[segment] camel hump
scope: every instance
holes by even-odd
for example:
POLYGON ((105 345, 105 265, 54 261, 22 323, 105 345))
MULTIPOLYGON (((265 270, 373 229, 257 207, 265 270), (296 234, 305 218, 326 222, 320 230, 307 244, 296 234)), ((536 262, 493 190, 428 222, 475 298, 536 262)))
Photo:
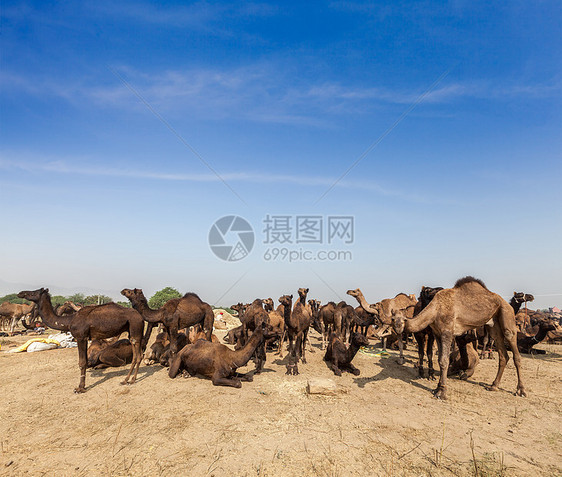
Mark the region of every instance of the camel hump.
POLYGON ((466 276, 456 281, 454 288, 458 288, 466 284, 471 283, 477 283, 487 290, 488 290, 486 286, 483 281, 472 276, 466 276))
POLYGON ((191 292, 187 292, 183 297, 184 298, 193 298, 198 300, 201 301, 200 297, 195 293, 191 292))

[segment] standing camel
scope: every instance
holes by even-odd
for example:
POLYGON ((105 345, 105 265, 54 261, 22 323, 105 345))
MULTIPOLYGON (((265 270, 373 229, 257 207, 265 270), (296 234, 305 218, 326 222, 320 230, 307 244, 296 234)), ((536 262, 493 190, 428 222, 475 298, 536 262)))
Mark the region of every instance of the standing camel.
POLYGON ((16 326, 18 321, 24 317, 32 313, 34 305, 28 304, 16 304, 5 301, 0 306, 0 318, 6 319, 6 327, 9 322, 9 331, 10 335, 12 335, 16 326))
POLYGON ((179 330, 199 324, 205 329, 207 341, 210 341, 214 323, 214 315, 211 306, 203 301, 194 293, 187 293, 181 298, 176 298, 168 300, 163 306, 156 310, 149 308, 148 303, 141 289, 122 289, 121 294, 130 300, 133 308, 139 312, 144 320, 152 327, 159 323, 163 324, 170 338, 170 351, 173 357, 179 350, 177 343, 179 330))
POLYGON ((286 367, 287 369, 286 374, 298 375, 298 361, 302 356, 302 362, 306 364, 305 351, 305 344, 311 320, 311 315, 303 304, 299 300, 292 310, 292 295, 284 295, 279 298, 279 302, 283 305, 285 329, 289 339, 289 362, 286 367))
POLYGON ((393 319, 393 326, 396 333, 408 332, 415 333, 430 325, 438 341, 440 376, 439 382, 434 394, 436 398, 447 399, 447 374, 451 346, 453 338, 493 320, 492 332, 496 342, 499 358, 498 372, 489 390, 497 390, 509 357, 507 351, 505 341, 510 345, 517 373, 518 381, 516 395, 526 396, 521 374, 521 358, 517 346, 517 332, 513 308, 500 296, 488 290, 482 281, 471 277, 464 277, 456 282, 453 288, 439 291, 434 297, 428 306, 414 318, 406 319, 401 312, 395 312, 393 319))
POLYGON ((88 340, 103 339, 119 336, 122 332, 128 332, 133 349, 132 365, 126 378, 121 384, 131 384, 135 382, 144 349, 149 338, 149 333, 143 338, 144 322, 140 314, 135 310, 112 303, 96 306, 89 306, 81 309, 73 314, 65 316, 55 315, 48 289, 43 288, 33 291, 21 291, 17 296, 35 302, 43 322, 49 327, 61 331, 70 332, 77 342, 79 359, 79 365, 81 372, 79 385, 75 390, 76 394, 86 392, 85 380, 88 361, 88 340))

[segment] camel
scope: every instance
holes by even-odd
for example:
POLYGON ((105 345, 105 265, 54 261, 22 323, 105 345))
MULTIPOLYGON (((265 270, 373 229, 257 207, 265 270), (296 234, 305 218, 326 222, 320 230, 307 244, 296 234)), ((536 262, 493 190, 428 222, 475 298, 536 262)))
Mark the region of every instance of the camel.
POLYGON ((342 318, 342 338, 345 343, 347 337, 349 333, 349 338, 351 341, 351 328, 354 324, 358 322, 358 318, 355 309, 344 301, 340 301, 337 305, 338 310, 341 312, 342 318))
MULTIPOLYGON (((264 324, 269 326, 269 317, 263 306, 263 301, 260 299, 256 299, 247 307, 241 319, 242 323, 242 339, 239 345, 244 346, 249 337, 249 331, 253 332, 264 324)), ((256 350, 255 362, 257 374, 260 374, 266 360, 266 351, 265 342, 260 344, 256 350)))
POLYGON ((129 339, 115 340, 96 339, 91 342, 88 348, 88 368, 101 369, 109 367, 119 367, 132 362, 133 356, 133 347, 129 339))
MULTIPOLYGON (((418 346, 418 373, 420 378, 424 378, 423 359, 424 361, 424 344, 426 347, 426 352, 428 363, 428 380, 435 380, 433 364, 433 347, 435 339, 430 326, 429 326, 413 334, 418 346)), ((442 287, 430 287, 422 286, 414 311, 414 316, 417 316, 431 301, 437 292, 443 289, 442 287)))
MULTIPOLYGON (((30 304, 16 304, 5 301, 0 306, 0 318, 4 318, 10 323, 9 327, 9 331, 10 335, 12 335, 16 326, 18 321, 24 317, 32 313, 34 305, 30 304)), ((3 329, 7 329, 7 326, 3 324, 3 329)))
POLYGON ((341 309, 332 301, 331 301, 319 308, 319 320, 322 333, 322 350, 326 349, 329 340, 329 336, 334 332, 338 333, 341 336, 344 323, 343 322, 343 314, 341 309))
MULTIPOLYGON (((380 338, 385 338, 392 330, 392 318, 393 312, 407 310, 405 316, 409 318, 413 318, 414 309, 416 302, 415 295, 407 295, 403 293, 399 293, 393 299, 384 299, 372 306, 367 302, 359 288, 353 290, 348 290, 347 294, 356 298, 363 309, 367 312, 377 316, 384 326, 384 334, 379 334, 380 338)), ((402 335, 400 334, 396 336, 399 349, 399 355, 398 364, 402 365, 405 361, 403 351, 404 345, 402 335)), ((383 340, 383 349, 386 349, 386 344, 383 340)))
POLYGON ((544 350, 532 348, 537 344, 544 340, 549 332, 556 330, 556 326, 548 320, 541 320, 538 325, 538 329, 537 333, 533 336, 527 336, 526 334, 519 332, 517 334, 517 345, 520 352, 528 354, 543 354, 547 353, 544 350))
POLYGON ((286 374, 298 375, 298 361, 300 357, 303 363, 306 363, 305 352, 305 344, 311 320, 311 315, 300 299, 292 308, 292 301, 293 295, 284 295, 279 298, 279 302, 284 306, 284 313, 285 329, 289 339, 289 362, 287 368, 286 374))
POLYGON ((517 347, 517 332, 514 313, 512 307, 500 296, 488 290, 483 282, 473 277, 464 277, 456 282, 453 288, 441 290, 435 296, 429 305, 414 318, 408 319, 400 312, 395 312, 393 319, 393 327, 396 333, 408 332, 413 333, 420 331, 430 325, 438 341, 440 373, 439 383, 434 393, 435 397, 441 399, 447 399, 447 374, 451 346, 453 338, 493 320, 493 334, 496 339, 499 358, 499 365, 496 377, 489 390, 497 390, 509 357, 505 345, 506 340, 511 347, 518 379, 516 395, 526 396, 521 374, 521 357, 517 347))
MULTIPOLYGON (((83 306, 74 304, 72 301, 67 301, 63 303, 63 304, 56 307, 55 312, 58 316, 63 316, 72 314, 77 311, 84 307, 83 306)), ((94 305, 89 305, 92 306, 94 305)))
POLYGON ((474 332, 468 332, 456 338, 457 348, 450 354, 450 362, 448 372, 448 376, 459 375, 460 379, 466 380, 474 374, 475 369, 479 362, 479 358, 477 350, 475 348, 475 344, 477 337, 474 332), (462 349, 466 350, 466 359, 463 355, 462 349))
POLYGON ((374 326, 377 322, 378 316, 367 312, 363 307, 359 306, 354 308, 355 314, 350 324, 350 331, 360 332, 365 336, 367 336, 367 332, 370 326, 374 326))
POLYGON ((229 386, 237 388, 241 388, 241 381, 252 381, 253 377, 249 375, 242 375, 235 372, 237 368, 245 366, 266 337, 263 329, 268 325, 264 323, 257 327, 245 346, 238 350, 234 351, 222 344, 199 339, 196 343, 186 345, 172 360, 169 371, 169 377, 174 379, 182 368, 191 376, 200 375, 211 378, 213 385, 218 386, 229 386))
POLYGON ((327 362, 328 367, 338 376, 342 376, 342 370, 348 371, 357 376, 360 374, 360 370, 351 364, 352 361, 360 347, 368 345, 369 341, 366 337, 359 333, 352 333, 350 337, 350 345, 348 349, 336 333, 332 332, 330 336, 328 347, 323 360, 327 362))
POLYGON ((119 335, 124 332, 128 331, 130 340, 133 347, 133 355, 132 364, 127 376, 121 384, 134 384, 142 358, 142 354, 150 336, 149 331, 143 338, 144 322, 141 315, 135 310, 123 307, 113 303, 83 308, 71 315, 60 317, 54 313, 48 289, 41 288, 34 291, 21 291, 17 296, 36 303, 43 322, 50 328, 71 333, 78 345, 79 365, 81 372, 79 384, 75 390, 76 394, 86 392, 85 382, 87 363, 88 340, 111 338, 119 335))
POLYGON ((133 308, 139 312, 144 320, 148 322, 149 328, 153 327, 157 323, 162 323, 170 337, 170 350, 173 356, 180 349, 177 344, 178 331, 200 323, 206 331, 207 340, 210 341, 214 323, 214 315, 211 306, 203 301, 194 293, 187 293, 181 298, 176 298, 168 300, 163 306, 156 310, 149 308, 148 303, 141 289, 122 289, 121 294, 130 300, 133 308))

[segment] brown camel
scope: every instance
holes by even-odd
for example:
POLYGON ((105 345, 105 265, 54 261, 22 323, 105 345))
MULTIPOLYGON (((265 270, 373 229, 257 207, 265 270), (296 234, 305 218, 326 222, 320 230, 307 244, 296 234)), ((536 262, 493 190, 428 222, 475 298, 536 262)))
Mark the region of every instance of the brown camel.
POLYGON ((12 335, 16 326, 18 321, 24 317, 32 313, 34 305, 30 304, 16 304, 5 301, 0 306, 0 318, 6 319, 9 323, 9 331, 10 335, 12 335))
POLYGON ((532 348, 545 339, 550 331, 556 330, 556 326, 549 320, 541 320, 538 324, 538 329, 536 335, 530 336, 520 332, 517 333, 517 345, 520 352, 528 354, 546 354, 545 350, 532 348))
POLYGON ((326 349, 329 340, 329 336, 334 332, 338 334, 341 338, 343 326, 343 311, 332 301, 331 301, 319 308, 319 319, 321 328, 322 340, 322 350, 326 349))
POLYGON ((336 333, 332 332, 330 336, 329 344, 324 357, 324 361, 326 361, 329 368, 338 376, 342 375, 342 370, 348 371, 357 376, 361 371, 351 364, 351 362, 362 345, 365 346, 369 344, 368 338, 359 333, 352 333, 350 337, 350 343, 349 348, 346 348, 345 344, 336 333))
MULTIPOLYGON (((74 304, 72 301, 67 301, 63 303, 63 304, 56 307, 55 312, 58 316, 63 316, 72 314, 77 311, 84 307, 83 306, 74 304)), ((94 305, 89 305, 92 306, 94 305)))
MULTIPOLYGON (((269 317, 263 306, 263 301, 260 299, 256 299, 247 307, 241 319, 242 323, 242 339, 240 345, 243 347, 249 338, 249 331, 253 331, 263 325, 269 325, 269 317)), ((265 341, 257 347, 255 359, 256 373, 260 374, 266 361, 266 352, 265 341)))
MULTIPOLYGON (((383 339, 393 331, 392 324, 392 316, 394 312, 406 310, 404 313, 407 318, 413 317, 414 309, 417 301, 414 295, 407 295, 403 293, 399 293, 393 299, 384 299, 372 306, 367 302, 359 288, 353 290, 348 290, 347 293, 357 299, 359 303, 367 312, 377 316, 384 326, 382 332, 378 335, 383 339)), ((399 351, 399 356, 398 363, 402 365, 405 361, 403 353, 404 344, 402 334, 396 335, 399 351)), ((383 349, 386 349, 386 342, 383 340, 383 349)))
POLYGON ((181 298, 176 298, 168 300, 163 306, 156 310, 149 308, 148 303, 141 289, 122 289, 121 294, 130 300, 132 307, 140 313, 144 320, 148 322, 150 328, 154 326, 158 323, 162 323, 170 337, 170 349, 173 356, 180 349, 177 344, 178 331, 185 328, 199 324, 206 330, 207 340, 210 341, 214 323, 214 315, 211 306, 203 301, 194 293, 187 293, 181 298))
POLYGON ((279 302, 284 306, 284 313, 285 329, 289 339, 289 362, 287 366, 286 374, 298 375, 298 361, 300 357, 303 363, 306 363, 305 352, 305 344, 311 320, 311 315, 299 299, 292 309, 292 295, 284 295, 279 298, 279 302))
POLYGON ((265 337, 264 330, 265 324, 257 328, 243 348, 233 351, 223 344, 210 342, 205 340, 199 340, 195 343, 185 346, 172 360, 169 371, 169 378, 175 378, 182 368, 191 376, 200 375, 211 378, 213 385, 229 386, 237 388, 241 388, 241 381, 253 381, 253 376, 235 373, 237 368, 245 366, 257 349, 264 341, 265 337))
POLYGON ((109 367, 119 367, 132 362, 133 356, 133 347, 129 339, 114 340, 94 339, 90 344, 88 348, 88 368, 101 369, 109 367))
POLYGON ((430 325, 438 341, 440 374, 438 386, 434 393, 437 398, 446 399, 447 381, 447 374, 451 346, 453 338, 493 320, 493 334, 496 340, 499 357, 499 365, 497 375, 490 389, 497 390, 509 357, 506 350, 505 341, 511 346, 518 379, 516 395, 526 396, 521 376, 521 358, 517 346, 517 333, 513 308, 500 296, 489 291, 481 281, 471 277, 466 277, 457 281, 453 288, 439 291, 428 306, 413 319, 406 319, 401 312, 395 312, 393 319, 393 325, 396 333, 408 332, 413 333, 420 331, 430 325))
POLYGON ((62 331, 69 331, 76 340, 78 345, 79 365, 81 372, 79 384, 74 392, 81 393, 86 391, 85 382, 87 363, 88 340, 111 338, 119 335, 124 332, 128 332, 130 340, 133 346, 133 358, 131 367, 127 376, 121 384, 134 384, 142 358, 142 354, 150 335, 149 331, 143 339, 144 323, 142 317, 137 311, 111 303, 83 308, 71 315, 60 317, 54 313, 48 289, 42 288, 34 291, 21 291, 17 297, 24 298, 37 304, 41 318, 48 327, 62 331))

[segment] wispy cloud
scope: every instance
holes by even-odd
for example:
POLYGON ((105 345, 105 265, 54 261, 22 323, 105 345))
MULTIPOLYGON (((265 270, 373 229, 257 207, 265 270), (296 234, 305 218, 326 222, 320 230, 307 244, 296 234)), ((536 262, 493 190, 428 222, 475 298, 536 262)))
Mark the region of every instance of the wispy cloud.
MULTIPOLYGON (((418 89, 392 89, 376 85, 357 85, 331 81, 318 82, 295 77, 281 71, 281 66, 270 63, 261 63, 238 68, 222 69, 201 68, 186 70, 169 70, 154 74, 123 66, 115 68, 159 111, 172 114, 188 111, 203 119, 242 119, 259 122, 330 127, 332 119, 342 116, 371 113, 374 109, 390 105, 411 104, 421 93, 425 84, 418 89)), ((85 104, 98 107, 128 110, 144 108, 136 98, 107 70, 107 75, 96 82, 63 80, 20 75, 4 71, 0 75, 0 86, 3 91, 18 91, 33 95, 59 97, 80 107, 85 104)), ((538 99, 559 96, 562 86, 560 80, 541 84, 502 84, 485 81, 459 82, 452 81, 434 90, 424 98, 424 104, 447 106, 466 99, 476 98, 503 101, 519 98, 538 99)))
MULTIPOLYGON (((147 170, 114 168, 103 166, 97 166, 83 162, 76 166, 76 161, 50 160, 39 160, 33 161, 17 159, 6 159, 7 154, 1 153, 0 158, 0 168, 6 171, 15 170, 24 171, 32 174, 45 173, 91 176, 121 178, 134 180, 139 179, 162 181, 204 183, 217 183, 221 181, 214 174, 192 174, 173 172, 159 172, 147 170)), ((291 185, 325 188, 334 184, 335 177, 323 176, 297 175, 282 175, 266 172, 242 172, 221 172, 221 178, 230 183, 276 184, 276 186, 291 185)), ((434 201, 424 196, 394 188, 384 187, 374 181, 348 180, 337 183, 337 188, 370 191, 382 196, 393 197, 416 203, 430 203, 434 201)))

